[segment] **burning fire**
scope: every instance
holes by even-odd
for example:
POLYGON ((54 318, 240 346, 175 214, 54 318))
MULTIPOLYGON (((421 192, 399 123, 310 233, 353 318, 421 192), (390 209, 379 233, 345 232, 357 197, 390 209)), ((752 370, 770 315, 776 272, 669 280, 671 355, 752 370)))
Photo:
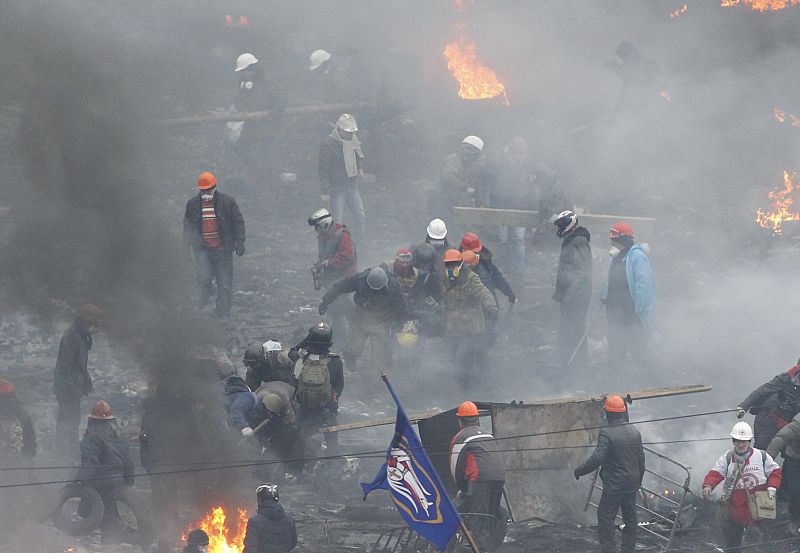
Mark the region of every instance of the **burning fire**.
MULTIPOLYGON (((227 516, 223 507, 212 507, 212 511, 205 516, 199 523, 195 525, 205 531, 209 537, 208 553, 242 553, 244 549, 244 541, 248 519, 246 510, 238 509, 238 517, 236 523, 235 528, 229 527, 226 523, 227 516)), ((185 535, 183 539, 187 539, 185 535)))
POLYGON ((790 6, 792 6, 800 4, 800 0, 721 0, 720 6, 725 7, 732 7, 740 4, 749 5, 753 11, 778 11, 790 6))
POLYGON ((756 215, 756 221, 762 228, 771 228, 774 236, 781 234, 781 226, 784 221, 800 221, 800 212, 790 212, 789 210, 795 201, 792 195, 796 188, 793 181, 797 173, 784 171, 784 185, 783 189, 776 188, 769 193, 768 197, 772 200, 771 211, 763 211, 757 208, 756 215))
POLYGON ((800 127, 800 117, 793 114, 787 114, 783 111, 778 108, 774 108, 774 116, 775 120, 781 123, 785 123, 788 120, 791 126, 796 127, 800 127))
POLYGON ((687 4, 683 4, 681 7, 674 11, 670 13, 670 18, 675 18, 680 16, 685 13, 688 9, 688 8, 687 4))
POLYGON ((458 41, 453 41, 446 46, 444 53, 448 68, 460 85, 458 96, 464 99, 483 99, 501 97, 504 104, 508 107, 509 103, 504 86, 498 79, 493 70, 485 66, 477 59, 475 42, 462 36, 458 41))

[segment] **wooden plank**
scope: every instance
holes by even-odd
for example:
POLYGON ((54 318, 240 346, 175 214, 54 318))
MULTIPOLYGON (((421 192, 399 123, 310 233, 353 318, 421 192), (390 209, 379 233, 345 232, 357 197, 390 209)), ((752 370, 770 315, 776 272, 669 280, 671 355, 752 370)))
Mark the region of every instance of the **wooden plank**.
MULTIPOLYGON (((691 385, 687 386, 664 388, 656 388, 630 392, 620 393, 623 398, 629 396, 634 400, 649 399, 706 392, 712 390, 712 386, 702 385, 691 385)), ((396 423, 396 417, 385 418, 354 422, 321 428, 320 432, 328 433, 390 425, 396 423)), ((539 400, 524 403, 524 405, 544 405, 589 402, 593 401, 597 402, 602 401, 607 394, 597 394, 555 399, 539 400)), ((414 423, 441 413, 440 409, 409 416, 409 422, 414 423)), ((492 413, 487 410, 481 410, 480 415, 484 416, 492 413)))
MULTIPOLYGON (((273 115, 271 110, 264 111, 229 113, 207 114, 197 115, 179 118, 165 119, 154 122, 163 126, 180 126, 237 121, 245 121, 267 119, 273 115)), ((334 113, 339 114, 375 106, 368 103, 344 103, 342 104, 324 104, 288 107, 284 110, 283 115, 287 116, 312 115, 326 113, 334 113)))
MULTIPOLYGON (((453 217, 455 222, 462 225, 495 226, 522 226, 530 228, 535 228, 539 226, 539 211, 504 209, 482 208, 453 206, 453 217)), ((592 234, 600 234, 605 235, 609 227, 617 221, 625 221, 631 224, 637 236, 651 236, 654 230, 656 219, 648 217, 583 213, 578 213, 579 223, 589 229, 592 234)))

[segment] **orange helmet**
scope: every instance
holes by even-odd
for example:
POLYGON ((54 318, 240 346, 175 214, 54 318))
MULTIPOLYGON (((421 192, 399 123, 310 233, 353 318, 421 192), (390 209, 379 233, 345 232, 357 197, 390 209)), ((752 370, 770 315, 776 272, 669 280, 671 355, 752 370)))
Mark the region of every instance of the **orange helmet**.
POLYGON ((609 395, 606 399, 603 407, 606 412, 613 413, 626 413, 626 407, 625 402, 621 396, 615 395, 609 395))
POLYGON ((471 250, 466 250, 462 252, 462 256, 463 260, 467 265, 472 267, 476 266, 479 262, 480 258, 476 253, 471 250))
POLYGON ((207 190, 212 188, 217 185, 217 180, 214 174, 210 172, 204 172, 199 175, 197 184, 199 190, 207 190))
POLYGON ((88 419, 105 420, 110 420, 115 418, 112 412, 111 406, 104 400, 98 400, 93 405, 88 419))
POLYGON ((15 393, 15 388, 14 384, 10 381, 4 379, 0 379, 0 395, 9 395, 15 393))
POLYGON ((445 251, 443 259, 445 263, 452 262, 463 262, 463 258, 462 253, 455 249, 450 249, 445 251))
POLYGON ((622 222, 616 222, 609 230, 609 238, 613 239, 622 236, 634 237, 634 233, 632 227, 628 223, 622 222))
POLYGON ((465 401, 459 405, 456 416, 461 417, 474 417, 479 416, 479 412, 477 407, 474 402, 469 401, 465 401))
POLYGON ((470 250, 476 253, 482 251, 482 244, 477 234, 473 232, 468 232, 463 235, 460 245, 462 250, 470 250))

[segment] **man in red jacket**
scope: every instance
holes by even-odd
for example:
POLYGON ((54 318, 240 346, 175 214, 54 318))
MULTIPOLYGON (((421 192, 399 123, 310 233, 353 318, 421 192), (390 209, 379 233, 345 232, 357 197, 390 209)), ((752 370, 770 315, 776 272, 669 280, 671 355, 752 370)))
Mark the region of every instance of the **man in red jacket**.
POLYGON ((781 468, 767 452, 751 447, 753 431, 747 422, 738 422, 732 430, 733 449, 725 452, 717 461, 715 465, 708 473, 703 481, 702 496, 707 499, 715 486, 724 481, 723 501, 720 505, 721 512, 719 517, 723 539, 724 551, 728 552, 740 550, 745 527, 751 527, 757 522, 752 519, 748 506, 747 495, 759 491, 767 490, 771 498, 775 497, 776 491, 781 482, 781 468))
POLYGON ((451 472, 459 491, 458 510, 463 513, 486 515, 467 519, 468 525, 482 551, 501 518, 506 515, 502 511, 501 504, 505 475, 505 468, 494 438, 492 434, 481 429, 479 422, 479 412, 477 407, 472 401, 465 401, 459 406, 457 413, 460 429, 451 441, 450 452, 450 464, 451 472))
MULTIPOLYGON (((331 284, 343 278, 353 275, 357 272, 357 258, 356 249, 349 231, 345 225, 335 222, 330 211, 324 207, 314 212, 308 219, 308 224, 316 231, 318 244, 318 260, 311 269, 315 279, 315 288, 323 287, 328 289, 331 284)), ((343 302, 336 302, 329 311, 331 317, 333 330, 339 337, 343 337, 346 312, 343 302)))

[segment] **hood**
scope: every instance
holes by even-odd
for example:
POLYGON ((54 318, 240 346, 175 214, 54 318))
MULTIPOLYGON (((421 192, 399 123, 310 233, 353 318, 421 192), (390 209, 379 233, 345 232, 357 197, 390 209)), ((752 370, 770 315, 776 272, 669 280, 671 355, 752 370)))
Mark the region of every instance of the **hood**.
POLYGON ((271 501, 267 501, 258 507, 258 512, 267 518, 273 520, 281 520, 284 516, 284 509, 279 503, 271 501))
POLYGON ((590 243, 590 235, 589 230, 582 226, 577 226, 570 234, 570 235, 565 238, 565 241, 573 238, 578 236, 582 236, 590 243))
POLYGON ((232 380, 225 384, 225 395, 231 395, 244 392, 250 392, 250 389, 243 382, 236 380, 232 380))

